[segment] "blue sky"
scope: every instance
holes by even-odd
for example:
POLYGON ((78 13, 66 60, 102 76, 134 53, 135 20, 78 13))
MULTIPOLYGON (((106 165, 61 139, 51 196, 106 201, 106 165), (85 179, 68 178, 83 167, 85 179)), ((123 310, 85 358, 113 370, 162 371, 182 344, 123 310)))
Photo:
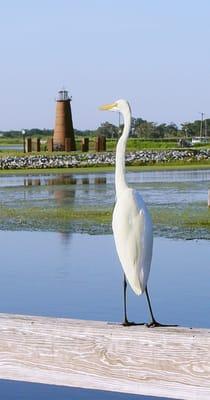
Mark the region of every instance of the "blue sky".
POLYGON ((199 112, 205 112, 205 117, 210 117, 210 23, 210 0, 205 0, 38 0, 0 0, 0 70, 0 130, 31 128, 54 128, 55 98, 58 90, 64 86, 73 97, 72 108, 74 127, 78 129, 94 129, 106 120, 118 124, 118 116, 113 113, 103 113, 98 110, 99 105, 121 98, 129 99, 134 117, 141 117, 151 121, 180 123, 201 118, 199 112))

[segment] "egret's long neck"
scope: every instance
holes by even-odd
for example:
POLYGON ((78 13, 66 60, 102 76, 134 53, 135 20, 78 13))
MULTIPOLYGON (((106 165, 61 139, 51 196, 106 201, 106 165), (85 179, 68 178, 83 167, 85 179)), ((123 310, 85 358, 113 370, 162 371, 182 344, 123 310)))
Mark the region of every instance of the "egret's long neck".
POLYGON ((125 153, 127 140, 128 138, 131 125, 131 114, 129 108, 123 113, 124 123, 124 127, 123 132, 118 142, 116 150, 116 158, 115 179, 115 183, 116 193, 117 199, 119 195, 127 186, 125 175, 125 153))

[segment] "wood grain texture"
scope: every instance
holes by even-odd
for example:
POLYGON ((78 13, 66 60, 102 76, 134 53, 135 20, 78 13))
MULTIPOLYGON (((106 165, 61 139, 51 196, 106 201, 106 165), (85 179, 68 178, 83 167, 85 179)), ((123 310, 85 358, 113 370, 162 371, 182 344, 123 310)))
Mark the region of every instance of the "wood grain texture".
POLYGON ((210 329, 168 328, 149 328, 142 326, 124 327, 119 324, 91 321, 84 321, 67 319, 0 314, 0 379, 7 379, 103 390, 168 397, 178 399, 203 400, 210 399, 210 329))

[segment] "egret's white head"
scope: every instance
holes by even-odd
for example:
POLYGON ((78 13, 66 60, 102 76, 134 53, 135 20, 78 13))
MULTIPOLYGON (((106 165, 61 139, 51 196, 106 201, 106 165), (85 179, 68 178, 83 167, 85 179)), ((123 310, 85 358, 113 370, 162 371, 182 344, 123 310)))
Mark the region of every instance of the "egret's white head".
POLYGON ((100 110, 104 110, 115 111, 120 112, 124 114, 125 112, 130 111, 130 107, 128 102, 127 101, 123 99, 120 99, 110 104, 107 104, 100 107, 100 110))

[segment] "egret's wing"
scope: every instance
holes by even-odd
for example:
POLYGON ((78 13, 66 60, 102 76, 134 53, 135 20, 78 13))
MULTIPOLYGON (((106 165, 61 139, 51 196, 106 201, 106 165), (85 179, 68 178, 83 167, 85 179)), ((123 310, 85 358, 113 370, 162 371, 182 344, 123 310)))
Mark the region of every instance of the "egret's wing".
POLYGON ((140 241, 140 247, 141 249, 139 263, 139 277, 144 290, 146 287, 149 275, 152 257, 153 243, 153 227, 151 217, 145 203, 142 198, 138 192, 134 191, 134 195, 137 203, 142 224, 143 228, 143 234, 141 234, 139 239, 140 241))
POLYGON ((131 189, 126 189, 117 201, 113 215, 113 221, 112 223, 117 252, 125 274, 128 281, 135 293, 140 294, 144 291, 147 281, 149 273, 152 254, 152 225, 150 217, 142 198, 138 193, 131 189))

